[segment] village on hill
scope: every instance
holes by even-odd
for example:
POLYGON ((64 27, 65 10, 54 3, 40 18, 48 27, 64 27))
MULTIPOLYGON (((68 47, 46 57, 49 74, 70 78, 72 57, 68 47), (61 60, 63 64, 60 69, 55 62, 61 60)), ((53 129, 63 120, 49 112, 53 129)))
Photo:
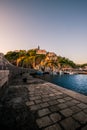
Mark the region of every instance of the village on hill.
POLYGON ((23 50, 18 50, 6 52, 8 53, 5 55, 2 53, 0 53, 0 69, 7 69, 10 67, 8 66, 13 66, 13 65, 17 67, 20 67, 33 69, 43 72, 47 72, 55 74, 61 72, 61 71, 65 73, 86 73, 87 69, 87 64, 79 65, 76 64, 72 61, 67 58, 59 56, 58 56, 53 52, 49 52, 43 49, 40 49, 39 45, 37 48, 28 50, 29 51, 23 50))

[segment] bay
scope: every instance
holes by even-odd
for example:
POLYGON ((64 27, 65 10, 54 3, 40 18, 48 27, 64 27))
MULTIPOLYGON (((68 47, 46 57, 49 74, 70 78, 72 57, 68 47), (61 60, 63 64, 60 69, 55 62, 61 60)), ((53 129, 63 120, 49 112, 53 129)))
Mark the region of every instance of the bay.
POLYGON ((45 80, 60 86, 74 91, 85 95, 87 96, 87 75, 79 74, 73 75, 64 74, 60 75, 45 75, 40 77, 45 80))

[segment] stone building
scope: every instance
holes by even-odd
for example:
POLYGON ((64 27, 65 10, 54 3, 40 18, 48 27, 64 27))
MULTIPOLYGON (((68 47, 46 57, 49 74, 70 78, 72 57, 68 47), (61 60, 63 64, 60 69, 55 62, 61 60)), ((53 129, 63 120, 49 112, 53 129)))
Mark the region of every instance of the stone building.
POLYGON ((45 50, 38 50, 37 49, 36 54, 41 54, 46 55, 47 53, 47 51, 45 50))

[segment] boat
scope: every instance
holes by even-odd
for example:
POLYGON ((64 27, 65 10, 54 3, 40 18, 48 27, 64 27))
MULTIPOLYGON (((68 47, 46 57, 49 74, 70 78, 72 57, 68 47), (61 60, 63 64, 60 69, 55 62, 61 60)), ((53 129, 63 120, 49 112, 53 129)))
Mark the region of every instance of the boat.
POLYGON ((64 74, 62 70, 60 70, 59 73, 60 75, 64 74))
POLYGON ((43 75, 43 72, 41 71, 37 71, 36 74, 39 75, 43 75))
POLYGON ((46 74, 49 74, 49 72, 43 72, 44 76, 46 74))

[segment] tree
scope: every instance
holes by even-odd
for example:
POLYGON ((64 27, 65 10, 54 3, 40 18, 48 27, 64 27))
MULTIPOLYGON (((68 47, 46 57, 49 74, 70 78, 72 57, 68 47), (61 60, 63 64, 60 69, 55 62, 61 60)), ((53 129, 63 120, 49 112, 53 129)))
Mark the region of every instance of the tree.
POLYGON ((42 60, 44 60, 46 56, 42 54, 37 54, 35 57, 35 65, 36 65, 40 64, 42 60))
POLYGON ((35 56, 36 54, 36 50, 35 50, 31 49, 33 50, 28 50, 27 52, 27 56, 35 56))
POLYGON ((57 61, 60 66, 60 68, 62 68, 66 66, 71 66, 69 67, 75 68, 76 66, 76 64, 72 61, 67 58, 59 56, 58 55, 58 60, 57 61))
POLYGON ((16 61, 18 57, 19 59, 19 52, 12 51, 14 52, 10 51, 5 55, 5 58, 13 64, 16 65, 16 61))

